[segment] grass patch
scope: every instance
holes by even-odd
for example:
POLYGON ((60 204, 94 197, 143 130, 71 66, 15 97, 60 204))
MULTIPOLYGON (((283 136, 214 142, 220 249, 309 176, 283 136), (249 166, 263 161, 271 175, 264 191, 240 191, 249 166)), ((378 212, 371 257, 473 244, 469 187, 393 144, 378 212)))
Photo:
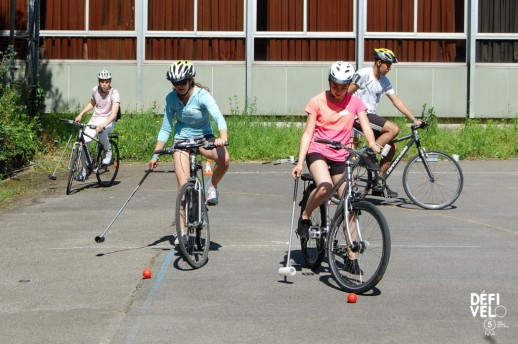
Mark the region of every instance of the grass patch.
MULTIPOLYGON (((423 117, 431 124, 429 128, 419 131, 422 143, 426 149, 443 151, 450 154, 457 154, 464 160, 491 159, 514 159, 518 157, 518 118, 503 120, 468 119, 461 123, 450 123, 436 117, 433 108, 423 110, 423 117)), ((272 161, 293 156, 297 159, 299 145, 305 122, 305 116, 260 116, 244 111, 226 117, 229 134, 229 144, 228 148, 233 162, 256 161, 272 161)), ((19 174, 17 178, 3 181, 0 193, 0 205, 7 203, 6 200, 15 199, 19 196, 31 192, 36 188, 48 186, 48 175, 52 173, 69 137, 77 134, 77 129, 60 121, 59 118, 74 118, 76 114, 48 114, 41 117, 43 129, 40 140, 45 148, 33 159, 33 166, 26 172, 19 174)), ((156 138, 164 116, 149 112, 144 113, 125 113, 113 132, 118 134, 118 141, 122 162, 148 162, 156 143, 156 138)), ((410 133, 408 122, 403 118, 392 119, 401 127, 401 136, 410 133)), ((70 146, 60 165, 61 173, 66 167, 70 146)), ((404 159, 408 159, 417 153, 414 147, 404 159)), ((398 151, 405 145, 401 142, 398 146, 398 151)), ((171 157, 161 157, 167 162, 171 157)), ((171 138, 167 145, 171 144, 171 138)))

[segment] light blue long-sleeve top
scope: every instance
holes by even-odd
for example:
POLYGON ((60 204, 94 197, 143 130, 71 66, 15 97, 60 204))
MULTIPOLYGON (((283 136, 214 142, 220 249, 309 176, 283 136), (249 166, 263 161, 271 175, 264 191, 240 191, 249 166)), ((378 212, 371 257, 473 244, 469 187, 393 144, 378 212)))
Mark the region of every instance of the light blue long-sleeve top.
POLYGON ((192 94, 185 106, 181 101, 176 90, 174 90, 167 95, 164 104, 164 117, 161 128, 158 135, 158 141, 167 142, 171 134, 173 120, 176 116, 176 122, 174 126, 174 140, 183 139, 201 138, 205 136, 214 134, 210 120, 211 116, 219 130, 227 130, 226 122, 219 108, 214 99, 208 91, 195 85, 192 94))

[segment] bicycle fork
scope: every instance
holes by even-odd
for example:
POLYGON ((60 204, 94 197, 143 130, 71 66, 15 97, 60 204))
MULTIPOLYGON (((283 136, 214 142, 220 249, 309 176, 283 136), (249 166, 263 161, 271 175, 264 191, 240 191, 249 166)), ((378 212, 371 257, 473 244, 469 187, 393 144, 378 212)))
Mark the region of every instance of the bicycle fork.
POLYGON ((194 182, 194 186, 192 190, 192 194, 185 196, 189 198, 185 200, 184 208, 185 216, 185 224, 187 229, 192 232, 193 229, 197 228, 201 228, 203 224, 202 211, 202 207, 205 206, 202 200, 202 187, 200 182, 196 179, 194 182), (193 198, 195 198, 196 204, 193 204, 193 206, 189 206, 189 202, 193 202, 193 198), (197 195, 197 198, 192 196, 197 195))
POLYGON ((353 252, 363 252, 364 248, 363 240, 361 234, 359 219, 352 210, 353 209, 351 201, 352 200, 351 196, 353 191, 352 180, 352 165, 348 160, 346 169, 347 177, 347 189, 343 191, 347 193, 343 207, 343 216, 345 223, 346 234, 348 245, 353 252), (354 220, 355 233, 357 237, 357 241, 352 239, 351 221, 351 217, 354 217, 353 222, 354 220))

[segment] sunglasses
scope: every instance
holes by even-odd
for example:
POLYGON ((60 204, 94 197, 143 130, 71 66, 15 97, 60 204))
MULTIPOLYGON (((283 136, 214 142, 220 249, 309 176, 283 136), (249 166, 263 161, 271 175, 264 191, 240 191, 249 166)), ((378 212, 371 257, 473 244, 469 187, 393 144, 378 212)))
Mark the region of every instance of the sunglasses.
POLYGON ((183 86, 186 85, 189 81, 189 79, 184 79, 184 80, 177 82, 172 82, 173 86, 181 86, 179 85, 183 86))

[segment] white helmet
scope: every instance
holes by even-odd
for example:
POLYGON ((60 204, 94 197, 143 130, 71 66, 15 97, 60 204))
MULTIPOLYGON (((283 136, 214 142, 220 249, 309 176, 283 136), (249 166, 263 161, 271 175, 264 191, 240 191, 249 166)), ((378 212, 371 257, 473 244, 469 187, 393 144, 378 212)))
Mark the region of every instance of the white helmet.
POLYGON ((179 82, 188 79, 192 78, 196 75, 196 71, 193 64, 187 60, 179 60, 172 64, 171 64, 166 74, 167 79, 173 83, 179 82))
POLYGON ((112 79, 112 75, 111 72, 105 69, 104 69, 100 71, 97 76, 99 80, 103 80, 112 79))
POLYGON ((328 80, 334 82, 338 84, 346 84, 350 83, 355 72, 354 67, 349 63, 342 61, 337 61, 332 64, 329 70, 328 80))

